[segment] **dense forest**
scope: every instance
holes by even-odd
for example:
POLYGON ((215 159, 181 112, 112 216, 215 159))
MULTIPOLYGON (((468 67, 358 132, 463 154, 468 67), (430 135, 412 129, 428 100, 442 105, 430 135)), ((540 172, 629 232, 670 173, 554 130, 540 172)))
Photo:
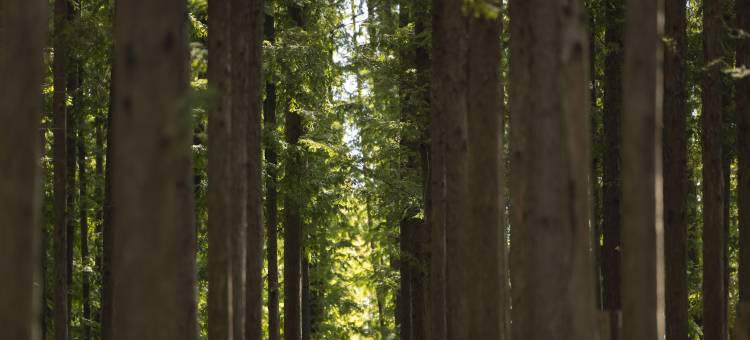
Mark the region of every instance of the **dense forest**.
POLYGON ((300 340, 323 339, 476 340, 750 340, 750 0, 0 0, 0 340, 300 340))

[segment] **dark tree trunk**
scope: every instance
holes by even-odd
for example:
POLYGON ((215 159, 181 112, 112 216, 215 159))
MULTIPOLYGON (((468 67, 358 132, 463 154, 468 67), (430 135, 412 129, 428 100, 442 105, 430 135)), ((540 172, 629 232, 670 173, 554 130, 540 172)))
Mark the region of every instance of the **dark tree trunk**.
MULTIPOLYGON (((739 298, 741 303, 750 303, 750 96, 746 95, 750 92, 750 75, 738 80, 736 85, 737 133, 738 173, 738 189, 739 233, 739 298)), ((750 0, 735 0, 738 28, 750 33, 750 0)), ((743 66, 747 69, 750 68, 750 39, 747 38, 737 41, 736 62, 738 66, 743 66)))
POLYGON ((112 177, 114 172, 113 165, 114 161, 113 156, 113 151, 114 141, 113 132, 115 125, 113 118, 113 112, 115 88, 115 70, 113 66, 110 82, 109 106, 106 121, 106 127, 107 133, 106 138, 107 146, 105 154, 106 158, 104 173, 104 198, 102 208, 102 267, 101 271, 102 279, 101 302, 101 334, 102 340, 114 340, 113 315, 113 274, 112 270, 113 264, 113 249, 114 243, 113 222, 114 214, 112 184, 112 177))
MULTIPOLYGON (((302 212, 304 199, 298 195, 290 193, 284 193, 283 229, 284 247, 284 280, 285 284, 284 305, 284 340, 301 340, 302 324, 302 284, 301 280, 302 272, 303 232, 302 212)), ((289 147, 288 158, 285 163, 285 179, 288 188, 299 188, 301 183, 304 170, 304 165, 302 157, 302 152, 299 148, 299 140, 304 133, 303 126, 303 117, 297 112, 292 110, 287 103, 285 118, 285 140, 289 147)), ((305 25, 303 14, 303 8, 296 5, 290 5, 288 9, 289 15, 297 27, 304 29, 305 25)))
POLYGON ((513 297, 513 338, 529 340, 564 339, 596 339, 593 270, 593 261, 590 250, 588 179, 590 168, 590 129, 588 79, 589 62, 587 24, 582 1, 568 1, 562 9, 559 3, 542 0, 513 0, 510 4, 511 31, 510 58, 511 150, 513 168, 511 174, 512 223, 511 262, 513 297))
POLYGON ((622 289, 623 312, 622 338, 628 340, 664 340, 664 275, 662 193, 663 188, 658 184, 662 179, 662 66, 663 22, 659 19, 663 14, 662 1, 626 0, 627 10, 626 14, 623 96, 623 182, 622 289))
MULTIPOLYGON (((621 200, 622 196, 621 181, 622 165, 621 161, 622 99, 623 37, 624 17, 623 0, 604 0, 606 29, 605 38, 606 53, 604 75, 604 108, 603 117, 604 139, 603 164, 603 220, 602 224, 603 240, 601 266, 603 283, 602 292, 603 307, 607 311, 613 312, 621 310, 621 259, 620 255, 621 239, 621 200)), ((611 328, 610 340, 618 340, 620 326, 616 319, 610 319, 611 328)))
MULTIPOLYGON (((86 145, 85 130, 84 128, 85 120, 83 115, 81 115, 78 132, 78 158, 79 192, 79 213, 80 235, 80 245, 81 257, 84 267, 88 267, 89 261, 89 253, 88 234, 89 230, 88 223, 88 201, 87 178, 86 145)), ((90 323, 92 320, 90 298, 90 284, 89 271, 85 268, 82 272, 82 340, 89 340, 91 337, 91 332, 90 323)))
POLYGON ((721 43, 723 31, 722 13, 723 5, 721 0, 705 0, 703 4, 703 32, 704 60, 708 68, 703 74, 702 95, 702 113, 703 195, 703 290, 704 306, 703 315, 705 340, 725 340, 727 336, 727 314, 725 301, 725 275, 726 265, 725 260, 726 246, 724 238, 724 206, 726 202, 724 195, 724 179, 722 165, 722 106, 721 62, 719 62, 723 55, 721 43))
POLYGON ((66 123, 66 146, 67 158, 66 162, 67 186, 67 198, 66 203, 67 207, 66 218, 67 246, 67 275, 68 297, 67 316, 69 325, 73 317, 72 313, 73 297, 73 272, 76 210, 77 196, 76 174, 77 156, 77 137, 79 117, 81 113, 80 108, 80 70, 74 40, 69 38, 76 33, 73 31, 77 20, 77 0, 68 0, 66 8, 68 27, 66 34, 66 41, 68 53, 67 58, 67 96, 72 97, 72 106, 67 110, 66 123))
POLYGON ((3 123, 0 127, 0 159, 4 160, 0 172, 0 256, 0 277, 4 278, 0 286, 0 339, 38 339, 42 330, 40 326, 42 286, 37 284, 42 277, 40 272, 39 239, 41 227, 41 174, 39 161, 40 153, 39 139, 40 115, 42 111, 42 100, 39 89, 43 74, 42 56, 47 26, 46 14, 47 1, 0 1, 0 74, 4 75, 0 86, 0 119, 3 123))
POLYGON ((311 290, 309 273, 310 269, 310 265, 308 259, 303 259, 302 276, 302 331, 301 340, 311 340, 312 330, 311 290))
POLYGON ((132 340, 154 338, 169 340, 194 340, 198 338, 196 299, 196 242, 193 188, 190 114, 183 102, 188 95, 189 78, 187 34, 187 4, 181 0, 129 0, 118 4, 115 20, 115 61, 116 89, 113 113, 117 120, 113 132, 113 203, 118 208, 113 221, 114 241, 113 271, 116 276, 113 287, 115 311, 112 324, 118 340, 132 340))
MULTIPOLYGON (((268 279, 268 328, 269 340, 280 340, 279 293, 278 248, 278 201, 277 185, 278 177, 277 173, 278 167, 277 142, 276 95, 276 87, 275 80, 267 73, 266 78, 266 96, 264 104, 264 129, 266 145, 265 149, 266 169, 267 176, 266 183, 266 215, 267 243, 268 279)), ((274 17, 266 14, 265 21, 265 39, 273 44, 275 37, 274 17)))
POLYGON ((665 265, 665 306, 666 340, 682 340, 688 338, 688 325, 687 236, 688 228, 687 211, 688 207, 687 130, 688 109, 687 104, 686 69, 687 52, 686 7, 685 0, 665 0, 665 15, 666 19, 665 34, 672 44, 667 45, 665 50, 664 79, 664 217, 665 265))
POLYGON ((67 54, 66 41, 64 33, 67 28, 67 0, 56 0, 54 8, 54 32, 53 47, 55 52, 53 62, 53 81, 54 85, 53 102, 53 124, 54 138, 53 142, 54 194, 54 278, 54 332, 56 340, 68 340, 69 321, 68 316, 68 267, 67 196, 67 158, 66 135, 67 131, 66 106, 66 74, 67 54))
POLYGON ((505 242, 506 238, 504 218, 504 168, 502 139, 503 115, 503 86, 501 76, 502 43, 502 12, 496 18, 478 16, 469 19, 468 62, 468 125, 470 222, 461 232, 460 252, 463 278, 460 289, 464 292, 469 314, 468 319, 460 338, 480 340, 505 339, 505 317, 507 294, 505 282, 505 242))
POLYGON ((209 35, 209 45, 208 78, 209 86, 215 91, 208 121, 208 217, 208 238, 209 246, 208 259, 209 281, 208 304, 208 335, 210 340, 232 340, 232 320, 232 297, 231 235, 230 204, 231 158, 231 111, 230 82, 231 77, 230 64, 230 43, 231 39, 230 26, 231 11, 230 0, 213 0, 208 3, 208 14, 211 19, 209 23, 212 34, 209 35))

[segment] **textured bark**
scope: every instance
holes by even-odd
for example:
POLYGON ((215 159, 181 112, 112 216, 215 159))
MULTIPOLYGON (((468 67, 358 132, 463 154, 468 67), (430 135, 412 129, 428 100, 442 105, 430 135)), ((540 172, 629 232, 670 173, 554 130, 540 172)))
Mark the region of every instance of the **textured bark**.
POLYGON ((4 278, 0 286, 0 339, 40 340, 41 332, 41 289, 40 254, 39 250, 41 223, 41 202, 40 141, 38 133, 42 108, 42 100, 39 85, 42 80, 42 59, 45 40, 47 3, 39 0, 25 1, 1 0, 0 5, 0 70, 4 80, 0 83, 0 120, 3 124, 0 128, 0 159, 4 160, 0 172, 0 227, 0 276, 4 278))
MULTIPOLYGON (((605 8, 606 30, 605 41, 607 52, 605 59, 604 82, 604 114, 603 191, 603 240, 601 268, 603 281, 602 297, 604 310, 614 311, 621 309, 621 258, 620 254, 621 238, 621 200, 622 196, 621 179, 622 165, 621 161, 622 115, 622 105, 623 32, 624 22, 623 0, 606 0, 604 4, 605 8)), ((618 340, 618 322, 612 322, 611 340, 618 340)))
POLYGON ((56 0, 54 6, 54 30, 53 47, 54 51, 53 64, 53 81, 54 85, 53 102, 53 129, 54 133, 52 151, 53 155, 54 227, 54 332, 56 340, 68 340, 69 321, 68 316, 68 270, 67 265, 68 261, 67 206, 67 157, 66 136, 67 132, 66 105, 66 76, 67 52, 65 34, 67 23, 67 0, 56 0))
POLYGON ((686 0, 665 0, 665 15, 666 19, 665 34, 668 42, 665 49, 664 80, 664 212, 665 289, 665 306, 666 340, 682 340, 688 338, 688 296, 687 267, 687 230, 688 226, 687 213, 688 206, 687 131, 687 119, 688 115, 686 83, 687 40, 686 23, 686 0))
POLYGON ((462 339, 491 340, 505 339, 505 315, 507 298, 505 268, 504 177, 503 147, 502 143, 503 109, 503 94, 501 72, 502 47, 500 41, 502 30, 502 15, 498 14, 497 18, 472 17, 469 21, 468 62, 468 129, 470 221, 462 231, 461 246, 461 259, 464 263, 462 270, 463 278, 462 287, 468 307, 468 321, 462 334, 462 339))
POLYGON ((248 208, 248 151, 249 103, 246 92, 248 80, 249 46, 247 34, 247 27, 250 14, 250 8, 247 1, 241 0, 230 0, 231 41, 230 45, 231 55, 231 123, 231 187, 230 210, 232 230, 231 237, 232 241, 231 252, 232 269, 233 335, 234 339, 246 339, 246 297, 247 287, 246 283, 248 208))
POLYGON ((208 336, 210 340, 232 340, 232 306, 232 297, 231 236, 232 226, 230 218, 230 194, 231 168, 230 141, 232 128, 230 86, 231 75, 230 68, 230 8, 230 0, 213 0, 208 3, 209 27, 211 32, 209 39, 208 82, 214 94, 208 121, 208 219, 208 268, 209 274, 208 311, 208 336))
MULTIPOLYGON (((750 75, 738 80, 736 87, 737 130, 738 182, 737 192, 738 196, 739 229, 739 299, 749 307, 750 299, 750 96, 744 94, 750 93, 750 75)), ((735 0, 738 27, 750 34, 750 0, 735 0)), ((736 47, 736 64, 750 70, 750 38, 746 38, 738 41, 736 47)), ((750 314, 746 313, 746 317, 750 320, 750 314)), ((750 328, 750 321, 746 326, 750 328)))
MULTIPOLYGON (((283 229, 284 247, 284 316, 284 340, 301 340, 302 324, 302 281, 303 225, 301 215, 304 199, 300 197, 301 191, 284 193, 283 229)), ((301 183, 304 170, 304 165, 301 152, 299 148, 299 140, 304 133, 303 126, 303 118, 299 113, 292 110, 287 104, 285 115, 285 140, 289 147, 289 155, 285 165, 286 188, 299 188, 301 183)), ((288 9, 289 15, 297 27, 304 29, 305 22, 303 15, 303 8, 296 5, 290 5, 288 9)))
POLYGON ((703 295, 704 301, 703 320, 705 340, 725 340, 727 336, 727 314, 725 300, 725 275, 726 265, 725 260, 726 246, 724 238, 724 207, 726 200, 724 193, 724 179, 722 165, 722 112, 721 59, 723 55, 721 44, 723 31, 722 13, 723 5, 721 0, 705 0, 703 4, 703 38, 704 58, 707 68, 703 74, 702 91, 702 143, 703 179, 702 183, 703 211, 703 295))
MULTIPOLYGON (((278 250, 278 203, 277 180, 278 160, 276 134, 277 121, 276 114, 276 85, 274 80, 266 76, 266 97, 264 103, 264 129, 266 145, 265 149, 266 169, 267 176, 266 181, 266 212, 267 244, 268 279, 268 328, 269 340, 280 340, 279 291, 278 250)), ((265 19, 265 39, 274 44, 275 35, 274 17, 267 15, 265 19)))
MULTIPOLYGON (((243 29, 238 31, 238 35, 246 39, 248 46, 245 62, 246 66, 241 66, 236 72, 241 72, 246 69, 246 82, 237 86, 244 98, 239 103, 241 109, 246 99, 249 118, 249 123, 247 139, 248 167, 248 188, 247 215, 248 221, 247 246, 246 339, 250 340, 261 340, 262 336, 263 306, 263 297, 264 237, 263 209, 262 130, 263 65, 264 0, 252 0, 247 3, 248 9, 248 15, 244 21, 243 29)), ((242 58, 245 52, 241 49, 237 52, 242 58)))
POLYGON ((112 322, 118 340, 155 339, 194 340, 198 338, 196 302, 196 242, 192 180, 192 163, 190 115, 184 102, 187 98, 189 80, 187 34, 187 4, 180 0, 127 0, 118 5, 115 21, 115 59, 116 89, 113 113, 117 120, 113 132, 113 203, 118 208, 113 220, 114 242, 113 270, 117 278, 113 283, 113 303, 116 307, 112 322))
POLYGON ((443 106, 447 90, 442 82, 443 78, 442 72, 445 65, 452 61, 444 54, 446 49, 450 48, 442 35, 449 29, 442 23, 445 10, 445 0, 432 0, 432 54, 431 105, 430 148, 431 152, 430 175, 431 212, 430 223, 430 256, 429 306, 431 330, 430 340, 447 340, 446 289, 446 210, 445 187, 445 137, 444 124, 445 110, 443 106))
POLYGON ((593 263, 590 251, 588 180, 590 166, 589 145, 590 141, 588 76, 589 64, 587 24, 582 1, 514 0, 510 4, 511 31, 510 58, 511 152, 513 166, 511 176, 512 210, 511 275, 513 291, 513 338, 533 340, 552 339, 596 339, 597 330, 594 300, 593 263))
POLYGON ((662 185, 662 62, 663 2, 659 0, 627 0, 625 40, 623 127, 623 224, 622 247, 622 289, 623 313, 622 338, 626 340, 655 340, 664 338, 664 268, 662 185))

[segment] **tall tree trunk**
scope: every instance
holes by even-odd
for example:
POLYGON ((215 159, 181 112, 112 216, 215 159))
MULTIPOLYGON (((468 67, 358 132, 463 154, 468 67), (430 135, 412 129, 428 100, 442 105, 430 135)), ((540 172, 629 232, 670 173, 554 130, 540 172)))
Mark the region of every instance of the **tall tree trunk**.
POLYGON ((590 161, 588 69, 588 39, 586 18, 582 1, 569 1, 560 9, 561 4, 544 0, 513 0, 510 4, 511 31, 510 82, 512 169, 511 185, 512 210, 511 275, 513 291, 513 338, 533 340, 550 339, 596 339, 592 256, 590 250, 588 181, 590 161))
POLYGON ((78 135, 77 141, 78 145, 79 202, 80 245, 81 258, 84 269, 82 272, 82 335, 82 340, 89 340, 91 336, 90 322, 92 321, 90 298, 90 283, 89 272, 86 268, 89 263, 89 255, 88 234, 89 230, 88 223, 88 205, 86 147, 86 142, 84 126, 85 122, 85 117, 81 114, 79 122, 78 135))
MULTIPOLYGON (((97 241, 94 245, 94 250, 95 272, 102 273, 103 265, 103 243, 101 242, 103 235, 103 205, 104 199, 103 194, 103 190, 104 168, 104 120, 101 116, 97 115, 94 120, 95 133, 95 146, 94 155, 95 159, 94 178, 95 178, 94 185, 93 201, 96 202, 95 219, 95 233, 97 241)), ((92 319, 101 324, 101 304, 98 309, 94 303, 94 308, 92 312, 92 319)), ((99 294, 101 297, 101 288, 104 282, 101 280, 93 282, 94 290, 99 286, 99 294)))
POLYGON ((310 269, 309 261, 305 258, 303 261, 302 270, 302 331, 301 340, 311 340, 312 330, 311 290, 309 273, 310 269))
POLYGON ((241 33, 246 33, 249 16, 249 8, 246 0, 230 0, 231 41, 230 45, 231 57, 231 121, 231 190, 230 209, 232 232, 231 259, 232 263, 233 335, 234 339, 246 339, 246 294, 247 290, 246 281, 248 209, 248 170, 248 150, 247 146, 249 121, 249 103, 246 96, 248 78, 247 67, 248 69, 249 48, 246 36, 241 33))
POLYGON ((107 129, 106 142, 107 146, 105 154, 106 160, 104 172, 104 197, 102 211, 102 267, 101 271, 102 279, 101 304, 101 334, 102 340, 114 340, 113 315, 113 292, 114 284, 113 273, 113 256, 114 236, 113 223, 114 215, 112 178, 114 173, 113 165, 114 161, 113 153, 114 141, 113 133, 115 125, 113 118, 113 112, 115 89, 115 70, 113 66, 110 82, 109 105, 106 121, 106 131, 107 129))
POLYGON ((208 259, 209 281, 208 304, 208 335, 210 340, 231 340, 233 328, 232 264, 231 260, 232 230, 230 207, 231 197, 230 188, 232 159, 230 154, 232 125, 230 87, 231 74, 230 67, 230 43, 231 39, 230 24, 231 13, 230 0, 216 0, 208 2, 208 14, 211 19, 209 23, 211 32, 209 39, 208 83, 215 92, 208 120, 208 220, 208 240, 209 244, 208 259))
POLYGON ((686 4, 685 0, 665 0, 665 15, 666 19, 665 34, 670 43, 665 50, 664 79, 664 159, 664 238, 665 268, 665 304, 666 340, 682 340, 688 338, 688 326, 687 236, 688 228, 687 212, 688 206, 687 131, 687 110, 686 63, 687 57, 686 4))
POLYGON ((67 96, 72 97, 72 106, 67 110, 66 123, 66 148, 67 198, 66 203, 67 207, 66 220, 67 244, 67 279, 68 295, 67 316, 69 324, 73 318, 72 312, 73 298, 73 274, 76 208, 77 194, 76 176, 77 154, 76 144, 79 118, 81 114, 80 105, 80 74, 78 58, 76 54, 76 45, 73 39, 67 38, 73 36, 77 18, 77 12, 76 7, 79 3, 75 0, 67 0, 66 13, 67 13, 68 31, 66 31, 67 57, 67 96))
POLYGON ((399 268, 400 280, 398 304, 399 312, 398 324, 399 332, 399 339, 404 340, 413 340, 412 317, 412 260, 411 250, 413 230, 415 226, 411 219, 404 219, 400 222, 399 243, 399 268))
MULTIPOLYGON (((303 227, 301 214, 304 200, 298 191, 284 193, 283 229, 284 247, 284 279, 285 285, 284 290, 284 340, 301 340, 302 324, 302 286, 301 279, 302 271, 303 227)), ((303 167, 302 152, 299 148, 299 140, 304 133, 303 126, 303 117, 287 105, 285 116, 285 140, 289 147, 289 156, 285 163, 285 181, 288 188, 299 188, 302 181, 303 167)), ((288 9, 289 15, 297 27, 304 29, 305 24, 303 8, 296 5, 290 5, 288 9)))
MULTIPOLYGON (((247 281, 246 306, 247 310, 246 331, 246 340, 262 340, 263 305, 262 293, 263 289, 264 244, 263 203, 262 136, 263 62, 264 0, 251 0, 247 5, 248 15, 243 15, 244 23, 241 30, 237 31, 240 36, 245 38, 247 42, 247 50, 240 48, 237 53, 245 60, 246 65, 239 66, 234 73, 245 73, 246 79, 242 84, 238 84, 236 88, 241 88, 242 98, 238 105, 241 110, 246 103, 249 116, 249 125, 247 139, 248 167, 248 187, 247 216, 248 220, 247 243, 247 281)), ((233 11, 243 12, 245 9, 233 8, 233 11)))
POLYGON ((702 95, 702 113, 703 195, 703 287, 704 307, 703 314, 705 340, 725 340, 727 336, 727 318, 725 304, 725 278, 724 273, 726 269, 725 257, 726 247, 724 240, 724 206, 726 202, 724 195, 724 184, 722 164, 722 89, 721 80, 722 36, 723 28, 722 15, 723 5, 721 0, 704 0, 703 5, 703 35, 704 57, 708 69, 703 74, 702 95))
POLYGON ((0 70, 4 80, 0 83, 0 120, 3 124, 0 128, 0 159, 4 160, 0 171, 0 226, 0 276, 4 278, 0 288, 0 339, 22 339, 39 340, 41 331, 40 325, 41 287, 37 284, 40 280, 39 239, 41 227, 41 183, 39 135, 40 118, 42 99, 38 87, 42 79, 42 56, 47 26, 46 13, 47 3, 43 1, 11 1, 1 0, 0 5, 0 70))
POLYGON ((53 102, 53 128, 54 134, 53 149, 54 185, 54 278, 54 330, 55 340, 68 340, 69 321, 68 316, 68 264, 67 217, 67 151, 66 144, 67 136, 66 101, 67 97, 66 90, 66 75, 67 53, 65 33, 67 28, 67 0, 55 0, 54 11, 54 32, 53 47, 55 52, 53 58, 53 81, 54 85, 53 102))
POLYGON ((597 75, 597 54, 598 52, 596 40, 598 2, 592 0, 588 0, 586 3, 589 15, 590 74, 591 118, 592 144, 592 156, 590 181, 592 196, 592 213, 591 217, 592 225, 592 246, 594 257, 595 304, 599 310, 603 309, 602 292, 602 248, 601 244, 602 228, 602 193, 603 187, 600 179, 602 175, 603 153, 599 145, 603 145, 602 116, 597 104, 598 98, 597 75))
POLYGON ((627 0, 625 40, 623 127, 623 219, 622 260, 622 287, 623 317, 622 338, 626 340, 656 340, 664 338, 664 281, 662 187, 662 101, 663 97, 662 68, 663 2, 659 0, 627 0))
POLYGON ((503 125, 503 86, 501 76, 502 47, 500 42, 502 31, 502 14, 498 12, 496 17, 481 16, 469 18, 468 65, 468 126, 469 172, 470 222, 462 232, 460 248, 464 277, 460 288, 465 294, 465 300, 469 307, 468 323, 462 334, 463 339, 488 340, 505 339, 505 315, 507 296, 505 281, 505 249, 504 196, 503 125))
MULTIPOLYGON (((276 132, 277 123, 276 114, 276 83, 268 71, 266 77, 266 97, 264 103, 264 127, 266 170, 267 175, 266 182, 266 212, 267 244, 268 280, 268 328, 269 340, 280 340, 279 295, 278 248, 278 201, 277 185, 278 177, 277 173, 278 163, 276 132)), ((273 44, 275 37, 274 17, 266 14, 264 28, 265 39, 273 44)))
MULTIPOLYGON (((604 109, 603 116, 604 138, 603 167, 603 239, 601 267, 603 282, 602 293, 604 310, 611 312, 619 311, 622 307, 621 302, 621 218, 621 200, 622 196, 621 179, 622 165, 621 161, 622 115, 622 99, 623 37, 624 19, 623 0, 605 0, 604 5, 606 27, 605 38, 606 53, 604 75, 604 109)), ((610 340, 618 340, 620 326, 617 318, 613 317, 610 321, 611 329, 610 340)))
POLYGON ((196 239, 193 208, 191 136, 190 115, 184 102, 188 94, 187 6, 184 0, 129 0, 120 3, 115 18, 115 59, 116 89, 114 105, 115 115, 113 154, 113 203, 118 208, 113 220, 114 241, 113 271, 117 277, 113 288, 114 306, 113 325, 118 340, 131 340, 153 338, 169 340, 194 340, 198 338, 196 299, 196 239))
MULTIPOLYGON (((750 93, 750 75, 738 80, 736 85, 737 133, 738 173, 738 189, 739 233, 739 295, 740 305, 750 303, 750 96, 744 94, 750 93)), ((738 28, 750 34, 750 0, 735 0, 738 28)), ((736 43, 736 64, 750 70, 750 38, 746 37, 736 43)))
POLYGON ((447 340, 447 335, 446 258, 446 137, 445 127, 447 111, 444 107, 449 90, 447 82, 443 84, 445 67, 451 62, 450 56, 444 54, 450 49, 452 41, 448 41, 444 33, 451 30, 442 23, 446 12, 444 0, 432 0, 432 52, 431 107, 430 145, 431 155, 430 177, 431 203, 432 207, 430 222, 430 251, 431 255, 430 264, 430 280, 429 285, 431 340, 447 340))

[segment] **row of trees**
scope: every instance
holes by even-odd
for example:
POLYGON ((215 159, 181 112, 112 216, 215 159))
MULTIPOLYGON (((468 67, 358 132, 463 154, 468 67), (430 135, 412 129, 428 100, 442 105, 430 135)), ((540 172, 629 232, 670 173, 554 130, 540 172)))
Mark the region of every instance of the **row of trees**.
POLYGON ((747 272, 750 174, 748 133, 750 76, 750 3, 746 0, 512 1, 508 3, 435 0, 343 2, 124 0, 113 3, 54 0, 52 53, 45 53, 46 2, 0 0, 0 111, 5 128, 0 131, 0 219, 0 273, 11 279, 0 286, 0 339, 46 339, 49 325, 55 339, 250 339, 369 338, 434 339, 687 339, 727 339, 732 318, 738 340, 750 335, 747 272), (736 180, 738 224, 733 224, 733 184, 736 180), (363 303, 346 285, 366 292, 363 303), (47 234, 52 236, 52 256, 48 255, 47 234), (726 136, 736 126, 735 140, 726 136))

